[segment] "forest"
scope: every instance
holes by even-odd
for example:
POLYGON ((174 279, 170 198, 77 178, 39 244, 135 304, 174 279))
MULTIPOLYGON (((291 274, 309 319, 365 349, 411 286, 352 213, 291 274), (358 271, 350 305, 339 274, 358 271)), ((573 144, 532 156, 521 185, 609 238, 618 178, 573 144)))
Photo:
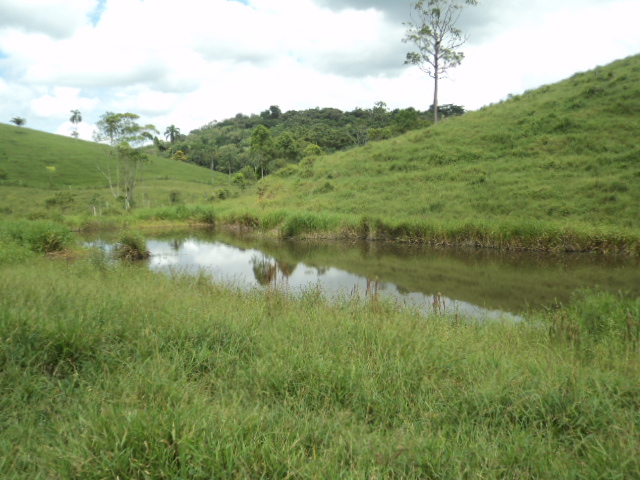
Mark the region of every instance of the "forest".
MULTIPOLYGON (((184 135, 173 125, 167 128, 164 139, 154 138, 153 153, 210 168, 229 175, 242 172, 242 177, 235 176, 236 180, 252 180, 252 172, 257 178, 273 172, 306 156, 347 150, 354 147, 363 146, 372 141, 388 139, 432 124, 432 109, 422 112, 412 108, 390 110, 384 102, 378 102, 370 109, 357 108, 347 113, 335 108, 316 108, 298 111, 294 110, 284 112, 275 104, 258 114, 246 115, 239 112, 235 117, 219 121, 213 121, 184 135)), ((465 114, 465 109, 461 106, 449 104, 438 107, 439 116, 443 118, 465 114)))

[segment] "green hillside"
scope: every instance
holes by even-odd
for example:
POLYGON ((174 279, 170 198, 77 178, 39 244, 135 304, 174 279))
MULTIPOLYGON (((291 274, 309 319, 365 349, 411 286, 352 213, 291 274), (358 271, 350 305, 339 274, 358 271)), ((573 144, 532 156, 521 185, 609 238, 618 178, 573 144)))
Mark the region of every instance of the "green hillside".
MULTIPOLYGON (((110 154, 110 146, 8 125, 0 123, 0 218, 50 218, 80 226, 85 220, 72 220, 69 215, 92 216, 92 223, 96 220, 93 216, 97 212, 100 219, 116 214, 120 217, 123 213, 122 188, 109 189, 109 176, 114 188, 117 184, 118 173, 115 157, 110 154)), ((156 208, 175 203, 197 203, 210 199, 215 191, 212 187, 212 172, 205 168, 149 154, 148 160, 138 177, 135 196, 138 207, 156 208)), ((214 185, 228 185, 228 176, 216 172, 214 185)))
MULTIPOLYGON (((22 127, 0 124, 0 168, 6 172, 5 185, 16 185, 47 189, 69 188, 100 188, 108 186, 107 178, 98 170, 98 166, 104 171, 115 168, 115 161, 109 154, 109 147, 105 145, 37 131, 22 127), (54 171, 46 167, 56 167, 54 171)), ((198 182, 211 183, 211 172, 203 168, 190 164, 181 164, 166 158, 151 156, 149 164, 145 168, 145 174, 149 179, 158 178, 167 178, 187 182, 198 182)))
MULTIPOLYGON (((357 236, 505 248, 529 248, 545 250, 593 250, 605 252, 640 253, 640 147, 637 142, 640 117, 640 56, 634 56, 519 95, 500 103, 387 140, 290 164, 244 190, 231 186, 229 177, 217 172, 213 188, 209 169, 154 156, 146 167, 138 207, 154 208, 174 204, 213 203, 218 222, 239 223, 283 236, 304 234, 357 236)), ((98 169, 114 168, 107 146, 0 124, 0 166, 4 199, 0 212, 17 218, 56 203, 51 191, 66 190, 78 195, 77 201, 59 214, 88 212, 89 205, 113 205, 106 178, 98 169)), ((138 210, 132 214, 151 222, 155 214, 138 210)), ((49 215, 41 210, 36 217, 49 215)))
POLYGON ((640 55, 591 71, 577 74, 567 80, 513 97, 506 101, 388 141, 371 143, 365 147, 317 159, 313 164, 290 167, 264 180, 260 186, 262 209, 303 209, 311 211, 359 215, 392 223, 471 224, 540 222, 560 228, 568 225, 623 230, 638 233, 640 214, 640 124, 640 55))

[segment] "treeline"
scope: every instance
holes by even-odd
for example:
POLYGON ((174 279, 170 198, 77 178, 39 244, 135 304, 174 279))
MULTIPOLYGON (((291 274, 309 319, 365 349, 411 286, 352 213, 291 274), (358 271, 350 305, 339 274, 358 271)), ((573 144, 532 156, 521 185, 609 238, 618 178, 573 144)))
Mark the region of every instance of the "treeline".
MULTIPOLYGON (((421 128, 432 124, 433 110, 421 112, 413 108, 389 110, 384 102, 377 102, 372 109, 357 108, 347 113, 335 108, 317 108, 300 111, 293 110, 284 112, 277 106, 272 106, 259 114, 247 115, 240 113, 234 117, 219 122, 215 121, 192 131, 187 135, 169 136, 166 141, 154 140, 154 147, 159 154, 214 169, 231 175, 240 172, 246 177, 255 176, 259 177, 275 171, 291 163, 296 163, 306 156, 338 151, 365 145, 371 141, 387 139, 415 129, 421 128)), ((441 118, 465 113, 463 106, 444 105, 438 108, 441 118)))

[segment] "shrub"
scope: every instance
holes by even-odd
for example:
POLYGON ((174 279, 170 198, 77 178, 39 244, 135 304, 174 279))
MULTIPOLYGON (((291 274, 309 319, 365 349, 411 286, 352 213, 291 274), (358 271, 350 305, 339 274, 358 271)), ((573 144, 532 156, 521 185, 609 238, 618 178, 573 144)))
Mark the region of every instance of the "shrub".
POLYGON ((304 149, 302 154, 303 158, 312 157, 316 157, 321 156, 324 154, 324 150, 319 146, 315 144, 310 144, 304 149))
POLYGON ((182 196, 181 192, 176 190, 172 190, 169 194, 169 200, 172 205, 175 204, 179 203, 181 200, 181 196, 182 196))
POLYGON ((220 188, 214 193, 214 197, 220 199, 220 200, 224 200, 231 197, 231 191, 227 188, 220 188))
POLYGON ((245 180, 251 184, 258 180, 255 169, 249 165, 246 165, 241 169, 239 173, 243 174, 245 178, 245 180))
POLYGON ((147 258, 151 255, 147 248, 145 240, 140 236, 129 232, 123 234, 115 248, 115 255, 118 259, 127 261, 142 260, 147 258))
POLYGON ((70 192, 57 192, 54 196, 50 197, 45 200, 45 205, 48 207, 53 207, 58 206, 64 209, 70 205, 75 202, 75 196, 70 192))
POLYGON ((63 225, 57 223, 46 221, 21 221, 8 224, 4 228, 4 233, 0 235, 5 237, 19 245, 27 248, 32 251, 40 253, 50 253, 64 250, 71 244, 73 237, 70 229, 63 225))
POLYGON ((328 181, 323 185, 314 190, 314 193, 320 194, 327 193, 333 191, 335 187, 328 181))

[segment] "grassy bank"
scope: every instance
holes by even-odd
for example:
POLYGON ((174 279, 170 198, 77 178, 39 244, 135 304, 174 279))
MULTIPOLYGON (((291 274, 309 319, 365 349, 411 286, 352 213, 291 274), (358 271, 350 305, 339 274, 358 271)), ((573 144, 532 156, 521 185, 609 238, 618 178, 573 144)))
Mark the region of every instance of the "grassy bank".
MULTIPOLYGON (((0 264, 0 475, 4 478, 532 478, 633 478, 640 475, 640 380, 640 300, 593 292, 576 295, 573 303, 557 311, 532 316, 522 323, 476 323, 434 314, 427 318, 374 297, 366 301, 347 297, 331 305, 313 288, 296 300, 274 290, 246 293, 214 284, 205 276, 163 276, 135 266, 114 266, 97 253, 77 262, 52 261, 33 253, 24 259, 0 264)), ((25 239, 3 236, 6 246, 30 245, 25 239)))

